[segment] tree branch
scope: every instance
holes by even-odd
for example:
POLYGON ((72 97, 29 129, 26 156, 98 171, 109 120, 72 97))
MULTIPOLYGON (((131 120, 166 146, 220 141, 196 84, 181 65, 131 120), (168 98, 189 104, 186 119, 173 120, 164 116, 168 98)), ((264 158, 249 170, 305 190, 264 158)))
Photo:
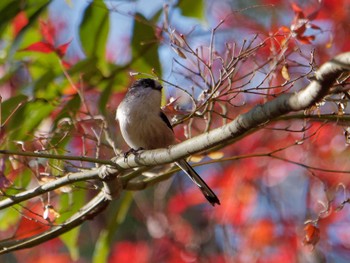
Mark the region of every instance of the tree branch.
MULTIPOLYGON (((109 169, 114 176, 126 169, 142 166, 152 166, 170 163, 182 158, 205 151, 222 148, 261 128, 266 124, 290 112, 304 110, 310 107, 322 99, 329 91, 331 86, 340 75, 342 73, 350 70, 350 51, 339 55, 330 61, 322 65, 316 73, 315 78, 307 87, 300 91, 292 94, 284 94, 262 105, 258 105, 247 113, 237 116, 235 120, 228 124, 193 138, 174 146, 164 149, 144 151, 136 155, 129 155, 126 159, 122 157, 116 159, 113 169, 109 169)), ((0 253, 5 253, 14 250, 33 246, 41 243, 68 231, 101 212, 107 206, 109 202, 105 196, 109 191, 102 191, 78 212, 61 225, 54 226, 49 230, 37 235, 24 239, 0 242, 0 253)), ((0 202, 0 209, 7 207, 60 187, 68 183, 85 180, 101 178, 97 169, 90 171, 70 174, 53 182, 47 183, 39 187, 10 197, 0 202)), ((120 179, 124 189, 128 189, 128 182, 135 177, 135 173, 141 173, 137 171, 125 176, 121 176, 120 179)), ((35 157, 45 157, 50 158, 50 156, 35 154, 35 157)), ((8 154, 11 152, 5 151, 0 151, 0 154, 8 154)), ((135 188, 134 182, 130 182, 130 188, 135 188)), ((109 182, 112 178, 107 176, 109 182)), ((103 187, 107 187, 106 183, 103 187)))
POLYGON ((295 93, 284 94, 262 105, 258 105, 248 112, 238 116, 233 121, 228 124, 195 137, 176 145, 172 146, 167 149, 161 149, 146 151, 140 153, 136 155, 129 155, 127 159, 119 158, 116 161, 116 165, 124 169, 142 166, 151 166, 171 163, 182 158, 205 151, 222 148, 235 142, 264 126, 265 124, 270 122, 281 116, 292 112, 304 110, 312 106, 323 98, 329 91, 332 85, 343 72, 349 71, 350 67, 350 51, 339 55, 322 65, 316 73, 315 78, 309 85, 300 91, 295 93))
POLYGON ((62 234, 67 232, 87 220, 90 220, 94 217, 102 212, 106 208, 110 201, 106 199, 103 192, 101 192, 87 204, 82 208, 75 214, 63 223, 59 225, 54 226, 48 230, 34 236, 17 240, 13 239, 0 242, 0 254, 7 253, 11 251, 35 246, 58 236, 62 234))
POLYGON ((15 195, 12 195, 6 199, 0 201, 0 210, 4 209, 18 203, 28 200, 32 198, 40 195, 54 190, 69 184, 80 181, 84 181, 98 178, 98 169, 81 172, 69 174, 63 177, 57 179, 53 181, 48 182, 35 188, 25 191, 19 193, 15 195))

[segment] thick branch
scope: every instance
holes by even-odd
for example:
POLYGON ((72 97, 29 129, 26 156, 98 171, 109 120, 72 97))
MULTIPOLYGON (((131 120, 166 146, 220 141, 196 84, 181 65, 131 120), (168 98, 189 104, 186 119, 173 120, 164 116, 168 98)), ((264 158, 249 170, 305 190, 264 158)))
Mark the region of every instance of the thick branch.
POLYGON ((300 91, 295 93, 282 95, 277 98, 262 105, 257 106, 248 112, 239 116, 230 123, 221 127, 200 135, 167 149, 162 149, 143 152, 137 155, 130 155, 125 161, 123 157, 116 160, 116 164, 123 169, 128 168, 142 166, 150 166, 174 162, 174 161, 203 151, 207 151, 214 148, 222 148, 257 130, 267 123, 281 116, 294 111, 304 110, 312 106, 323 98, 330 90, 332 83, 344 72, 349 71, 350 67, 350 51, 339 55, 330 61, 322 65, 316 73, 315 78, 307 87, 300 91))
MULTIPOLYGON (((257 130, 269 122, 290 112, 304 110, 313 105, 327 95, 332 84, 342 73, 350 69, 350 51, 339 55, 332 60, 322 65, 316 73, 315 79, 304 89, 294 94, 285 94, 277 98, 262 105, 257 106, 248 112, 239 116, 230 123, 221 127, 193 138, 177 145, 164 149, 145 151, 137 155, 130 155, 126 160, 123 158, 118 158, 115 162, 116 171, 122 171, 126 169, 141 166, 152 166, 174 162, 174 161, 203 151, 207 151, 216 148, 222 148, 257 130)), ((84 208, 61 225, 52 227, 51 229, 41 234, 28 238, 20 240, 0 242, 0 253, 5 253, 12 250, 33 246, 66 232, 102 210, 109 202, 106 198, 105 193, 102 192, 88 203, 84 208)), ((68 175, 61 179, 57 179, 57 182, 48 183, 39 187, 8 198, 0 202, 0 207, 6 207, 60 187, 73 181, 78 181, 98 178, 98 174, 95 169, 94 171, 79 173, 68 175)), ((127 188, 128 177, 120 177, 124 188, 127 188)), ((39 153, 35 157, 41 157, 39 153)))
MULTIPOLYGON (((257 106, 248 112, 239 116, 230 123, 221 127, 193 138, 174 146, 164 149, 145 151, 137 155, 131 155, 126 159, 122 157, 117 159, 114 166, 116 172, 121 172, 126 169, 142 166, 154 166, 173 162, 177 160, 203 151, 207 151, 214 148, 222 148, 255 131, 265 124, 290 112, 303 110, 313 105, 325 96, 328 92, 332 84, 341 73, 349 70, 350 66, 350 51, 339 55, 330 61, 322 65, 316 73, 315 78, 306 88, 296 93, 283 95, 262 105, 257 106)), ((43 185, 35 189, 29 190, 11 197, 0 202, 0 210, 11 205, 58 188, 75 181, 79 181, 91 179, 98 179, 98 172, 92 171, 72 174, 43 185)), ((50 158, 50 156, 37 153, 33 153, 34 157, 50 158)), ((125 189, 128 179, 121 177, 125 189)), ((10 154, 6 151, 1 151, 0 153, 10 154)), ((16 155, 22 155, 19 151, 16 155)), ((107 164, 112 164, 109 160, 107 164)), ((27 155, 29 153, 22 153, 27 155)))
POLYGON ((91 170, 83 172, 68 174, 65 176, 49 182, 35 188, 25 191, 19 193, 15 195, 12 195, 6 199, 0 201, 0 210, 11 206, 18 203, 28 200, 32 198, 40 195, 54 190, 69 184, 80 181, 84 181, 98 178, 98 170, 91 170))
POLYGON ((92 218, 100 213, 106 208, 109 203, 109 201, 105 199, 104 193, 100 192, 98 195, 82 208, 75 214, 62 224, 53 226, 48 230, 44 232, 37 235, 22 239, 17 240, 13 239, 1 242, 0 243, 0 254, 7 253, 11 251, 21 249, 35 246, 58 236, 78 226, 87 220, 92 218))

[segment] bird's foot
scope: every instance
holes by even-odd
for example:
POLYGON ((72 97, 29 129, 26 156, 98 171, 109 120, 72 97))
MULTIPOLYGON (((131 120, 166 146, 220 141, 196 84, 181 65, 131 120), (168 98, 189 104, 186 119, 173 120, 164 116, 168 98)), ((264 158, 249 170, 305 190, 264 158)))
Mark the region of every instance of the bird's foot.
POLYGON ((132 148, 128 150, 128 151, 124 153, 124 161, 126 161, 127 157, 131 154, 137 155, 142 149, 143 151, 143 148, 141 147, 137 149, 136 150, 132 148))

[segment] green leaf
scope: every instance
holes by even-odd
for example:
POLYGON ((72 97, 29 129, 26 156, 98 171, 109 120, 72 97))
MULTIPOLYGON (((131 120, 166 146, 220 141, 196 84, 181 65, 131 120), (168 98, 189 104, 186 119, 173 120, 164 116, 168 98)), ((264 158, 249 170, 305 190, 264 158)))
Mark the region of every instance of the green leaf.
POLYGON ((110 249, 109 244, 110 246, 109 237, 109 231, 106 229, 105 229, 100 232, 100 233, 97 241, 95 247, 92 263, 108 262, 108 257, 110 249))
MULTIPOLYGON (((24 35, 28 30, 31 26, 35 25, 35 24, 38 20, 38 18, 47 8, 51 1, 44 0, 40 0, 29 4, 25 10, 28 17, 28 23, 19 33, 14 40, 10 48, 10 54, 14 54, 14 53, 18 48, 22 41, 24 35)), ((31 41, 35 40, 32 37, 31 41)), ((27 1, 30 2, 32 1, 27 1)))
MULTIPOLYGON (((81 183, 75 183, 76 188, 71 192, 60 195, 60 202, 59 207, 60 205, 59 211, 61 216, 58 218, 57 223, 62 223, 73 215, 73 214, 77 212, 83 207, 86 202, 86 191, 82 190, 75 190, 80 188, 82 189, 86 187, 85 183, 79 182, 81 183)), ((79 258, 79 245, 78 240, 81 227, 77 227, 60 236, 60 238, 65 245, 68 249, 73 260, 74 261, 79 258)))
POLYGON ((106 106, 111 95, 113 88, 113 81, 112 81, 108 83, 108 84, 103 90, 100 97, 99 102, 99 108, 102 113, 105 114, 107 109, 106 106))
MULTIPOLYGON (((80 108, 81 104, 81 99, 79 95, 75 94, 64 106, 57 116, 54 121, 53 130, 55 130, 56 131, 58 124, 62 119, 67 118, 70 120, 76 113, 80 108)), ((58 131, 58 137, 54 136, 53 137, 51 141, 51 145, 56 145, 60 140, 61 142, 62 131, 58 131)), ((61 128, 62 129, 66 132, 70 129, 69 124, 68 124, 61 128)), ((59 145, 58 149, 59 148, 64 148, 63 145, 59 145)))
POLYGON ((54 72, 50 69, 49 69, 41 76, 40 77, 36 82, 35 80, 34 86, 34 90, 36 93, 40 90, 47 90, 47 86, 53 81, 56 76, 54 72))
POLYGON ((83 60, 80 61, 76 64, 70 69, 69 70, 69 76, 76 75, 83 80, 93 86, 99 84, 103 78, 104 77, 101 71, 101 67, 99 65, 103 64, 106 65, 102 67, 107 68, 107 64, 103 58, 99 59, 96 57, 88 57, 83 60))
POLYGON ((11 19, 12 19, 21 11, 20 4, 21 6, 21 2, 19 1, 1 1, 0 4, 0 15, 1 19, 0 26, 0 35, 2 34, 4 30, 7 26, 11 19))
MULTIPOLYGON (((32 171, 29 169, 23 169, 20 171, 14 171, 10 163, 6 167, 5 175, 7 176, 10 172, 17 174, 12 186, 6 189, 2 189, 3 193, 2 194, 2 199, 9 196, 13 195, 18 194, 18 189, 24 189, 28 186, 31 181, 32 177, 32 171)), ((0 210, 0 231, 8 231, 12 227, 17 227, 18 223, 22 216, 21 212, 26 202, 21 202, 21 206, 17 205, 6 209, 0 210)))
MULTIPOLYGON (((67 144, 72 140, 71 132, 73 128, 73 122, 72 120, 79 109, 81 104, 80 96, 76 93, 68 102, 62 105, 62 109, 57 116, 54 121, 52 130, 54 132, 50 140, 50 145, 54 147, 52 147, 49 153, 55 154, 59 154, 63 155, 67 154, 67 144), (58 127, 59 123, 61 125, 58 127), (67 119, 64 121, 62 120, 67 119)), ((65 170, 65 161, 58 159, 48 159, 50 167, 56 168, 51 170, 52 176, 59 176, 62 174, 62 170, 65 170)))
POLYGON ((56 108, 44 100, 38 99, 27 103, 17 111, 14 114, 11 119, 11 122, 9 126, 14 131, 11 135, 11 140, 24 140, 33 135, 33 132, 47 116, 49 116, 51 112, 56 108))
POLYGON ((70 68, 68 72, 69 72, 69 75, 80 74, 80 76, 83 72, 83 77, 86 78, 88 77, 85 75, 93 75, 94 71, 98 70, 97 69, 95 66, 97 62, 97 58, 95 57, 88 57, 84 59, 79 61, 70 68))
POLYGON ((60 216, 57 220, 57 223, 62 223, 69 218, 80 209, 83 207, 86 202, 86 197, 87 191, 83 190, 77 190, 80 189, 84 189, 86 188, 86 184, 82 182, 78 182, 73 185, 71 185, 73 190, 72 191, 67 193, 63 193, 60 195, 60 199, 59 208, 60 216))
POLYGON ((16 53, 15 59, 20 60, 20 61, 26 59, 29 55, 33 61, 27 67, 29 71, 28 84, 27 90, 34 91, 34 97, 44 98, 50 100, 56 97, 61 91, 64 88, 63 81, 68 82, 65 78, 59 77, 63 75, 62 70, 57 57, 55 53, 46 54, 42 53, 25 51, 21 51, 16 53))
POLYGON ((88 57, 96 57, 100 59, 105 59, 106 43, 109 31, 109 14, 108 9, 104 2, 100 0, 94 0, 89 4, 84 13, 82 21, 80 25, 80 38, 83 49, 85 53, 88 57))
POLYGON ((13 227, 17 225, 21 217, 21 212, 20 214, 21 208, 19 207, 16 208, 20 210, 19 211, 14 209, 11 207, 12 208, 5 209, 0 211, 0 231, 5 231, 9 229, 11 227, 13 227))
POLYGON ((7 100, 1 103, 1 125, 6 121, 9 116, 15 113, 15 110, 17 110, 26 103, 28 99, 27 96, 23 95, 19 95, 10 98, 7 100))
MULTIPOLYGON (((36 20, 39 14, 44 11, 51 1, 45 0, 28 0, 26 1, 0 1, 0 15, 1 19, 0 24, 0 35, 2 35, 6 29, 8 29, 12 19, 21 11, 25 11, 28 17, 28 25, 25 27, 27 28, 36 20)), ((15 40, 11 48, 12 49, 18 46, 15 40)))
POLYGON ((65 233, 60 236, 61 241, 63 242, 68 249, 71 257, 72 261, 77 261, 79 258, 79 252, 78 239, 80 231, 80 226, 75 228, 74 228, 68 232, 65 233))
POLYGON ((110 250, 112 246, 113 237, 118 228, 124 222, 132 203, 133 199, 133 194, 130 192, 126 192, 122 198, 120 203, 110 217, 110 221, 107 228, 101 231, 101 232, 96 243, 92 263, 108 262, 108 257, 110 250))
POLYGON ((111 98, 111 95, 113 91, 123 91, 128 84, 129 79, 129 75, 125 74, 125 70, 119 67, 115 67, 115 68, 116 69, 112 70, 111 77, 107 79, 105 79, 105 85, 101 94, 99 102, 99 108, 101 112, 105 115, 106 114, 107 106, 108 103, 111 98), (122 69, 120 70, 117 69, 122 69))
POLYGON ((158 40, 156 37, 155 26, 151 26, 153 18, 148 21, 140 14, 136 14, 134 23, 132 45, 132 54, 134 62, 132 63, 132 67, 139 72, 145 73, 149 73, 153 68, 159 76, 161 74, 161 69, 158 52, 158 46, 159 48, 158 40))
POLYGON ((180 0, 178 6, 181 9, 183 17, 184 16, 196 18, 202 21, 204 21, 205 17, 205 4, 204 0, 180 0))

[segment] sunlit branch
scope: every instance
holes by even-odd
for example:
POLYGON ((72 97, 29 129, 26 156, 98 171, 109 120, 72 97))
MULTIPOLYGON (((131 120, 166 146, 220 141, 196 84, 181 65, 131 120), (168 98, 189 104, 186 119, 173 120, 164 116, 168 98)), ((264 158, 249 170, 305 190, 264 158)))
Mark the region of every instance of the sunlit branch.
MULTIPOLYGON (((32 189, 24 191, 14 195, 9 196, 5 199, 0 201, 0 210, 4 209, 28 200, 41 195, 71 184, 82 181, 95 180, 101 180, 100 169, 94 169, 85 171, 82 172, 70 173, 53 181, 48 182, 41 185, 32 189)), ((132 187, 130 187, 132 179, 133 179, 139 176, 144 172, 150 169, 150 167, 143 167, 131 172, 124 175, 119 175, 120 180, 124 189, 131 190, 132 187)), ((117 176, 117 174, 122 174, 116 169, 111 167, 112 171, 116 174, 113 176, 117 176)), ((114 190, 104 189, 103 191, 108 193, 114 190)), ((105 187, 110 187, 109 185, 105 187)), ((107 197, 106 197, 108 199, 112 199, 107 197)))
POLYGON ((49 182, 35 188, 21 192, 17 194, 9 196, 8 198, 0 201, 0 210, 4 209, 18 203, 28 200, 32 198, 51 191, 57 189, 66 185, 81 181, 84 181, 98 178, 98 170, 97 169, 91 170, 76 173, 68 174, 65 176, 49 182))
MULTIPOLYGON (((257 106, 246 113, 238 116, 231 122, 219 128, 210 131, 167 149, 161 149, 141 152, 135 155, 130 155, 126 158, 122 157, 117 158, 115 162, 98 160, 93 158, 63 156, 47 154, 1 150, 0 154, 15 155, 19 155, 38 158, 53 158, 63 160, 74 160, 104 164, 115 167, 120 171, 130 168, 145 166, 150 167, 173 162, 191 155, 206 151, 211 151, 225 147, 254 132, 262 128, 267 124, 291 112, 302 111, 312 106, 326 96, 335 80, 339 77, 341 73, 349 70, 350 64, 350 52, 339 55, 332 60, 322 65, 316 73, 315 78, 308 86, 299 92, 288 94, 283 94, 275 99, 261 105, 257 106)), ((11 250, 33 246, 64 233, 97 214, 107 206, 109 202, 106 198, 105 193, 102 191, 83 208, 72 217, 60 225, 54 226, 49 230, 41 234, 25 239, 0 242, 0 253, 4 253, 11 250)), ((94 179, 100 178, 97 170, 93 170, 68 175, 58 179, 51 183, 47 183, 37 188, 32 189, 10 197, 0 202, 4 208, 41 194, 58 188, 72 182, 94 179)), ((165 178, 159 178, 145 179, 144 182, 132 181, 137 175, 128 175, 128 182, 123 181, 123 177, 120 178, 123 182, 123 188, 134 189, 140 189, 150 184, 157 183, 165 178)), ((268 156, 290 162, 299 165, 303 165, 296 162, 281 158, 271 153, 268 156)), ((333 172, 333 170, 318 168, 314 170, 333 172)), ((313 169, 315 168, 305 165, 303 166, 308 169, 313 169)))
POLYGON ((38 152, 17 151, 11 150, 0 150, 0 154, 9 155, 13 155, 30 157, 39 158, 45 158, 49 159, 62 160, 77 161, 95 163, 114 166, 116 164, 112 162, 113 161, 93 158, 81 156, 70 156, 64 155, 50 154, 38 152))
POLYGON ((36 235, 30 237, 17 240, 13 239, 0 242, 0 254, 7 253, 11 251, 21 249, 35 246, 67 232, 72 229, 78 226, 88 219, 92 219, 106 208, 110 201, 105 199, 104 193, 101 192, 87 204, 83 207, 75 214, 63 223, 62 224, 53 226, 48 230, 36 235))
POLYGON ((117 166, 133 168, 134 167, 170 163, 175 160, 205 151, 222 148, 263 127, 268 123, 286 114, 291 112, 304 110, 312 106, 326 95, 334 81, 339 77, 341 73, 347 71, 350 64, 350 52, 339 55, 332 60, 322 65, 316 73, 315 78, 307 87, 296 93, 283 94, 275 99, 268 102, 262 105, 257 106, 248 112, 239 116, 228 124, 200 135, 169 148, 142 152, 136 156, 131 155, 125 160, 120 158, 116 160, 117 166))

